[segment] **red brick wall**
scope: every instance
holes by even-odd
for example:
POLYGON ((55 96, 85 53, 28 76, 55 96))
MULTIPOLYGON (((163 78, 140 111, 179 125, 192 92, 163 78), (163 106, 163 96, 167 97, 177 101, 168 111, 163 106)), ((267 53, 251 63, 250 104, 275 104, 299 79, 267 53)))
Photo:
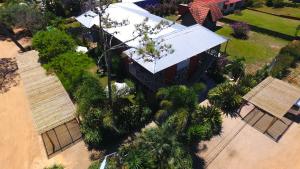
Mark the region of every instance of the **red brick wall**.
POLYGON ((188 71, 188 77, 190 78, 193 74, 197 70, 199 62, 199 55, 195 55, 197 56, 194 56, 191 58, 190 59, 188 71))
POLYGON ((171 83, 176 75, 177 69, 177 65, 174 65, 164 70, 164 82, 167 84, 171 83))

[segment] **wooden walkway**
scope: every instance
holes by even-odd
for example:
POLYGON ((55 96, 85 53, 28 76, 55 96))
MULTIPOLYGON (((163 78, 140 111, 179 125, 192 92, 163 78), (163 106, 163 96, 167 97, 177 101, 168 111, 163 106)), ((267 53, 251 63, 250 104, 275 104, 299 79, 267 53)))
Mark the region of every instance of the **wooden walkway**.
POLYGON ((31 106, 33 120, 35 124, 37 131, 41 134, 56 127, 69 121, 75 118, 75 107, 68 95, 63 86, 59 80, 55 75, 47 75, 45 70, 41 66, 38 61, 38 51, 30 51, 25 53, 17 55, 17 61, 21 78, 24 84, 25 91, 31 106))

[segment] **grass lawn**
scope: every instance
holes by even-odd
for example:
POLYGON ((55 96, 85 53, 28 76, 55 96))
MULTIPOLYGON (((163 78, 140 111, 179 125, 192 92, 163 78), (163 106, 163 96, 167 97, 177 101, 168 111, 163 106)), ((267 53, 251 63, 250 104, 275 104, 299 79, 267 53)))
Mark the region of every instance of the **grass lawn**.
POLYGON ((296 17, 300 18, 300 7, 296 8, 290 7, 276 8, 264 6, 263 7, 255 8, 254 9, 261 11, 270 13, 278 15, 283 15, 296 17))
MULTIPOLYGON (((271 61, 278 53, 281 48, 288 44, 288 41, 282 39, 259 33, 250 31, 249 34, 249 39, 245 40, 242 40, 234 38, 231 34, 232 34, 232 30, 229 26, 225 25, 220 29, 215 33, 217 33, 226 37, 230 39, 228 43, 227 50, 228 55, 229 53, 229 59, 231 59, 235 57, 243 57, 246 59, 247 71, 251 73, 252 72, 254 72, 266 63, 271 61)), ((222 45, 221 51, 225 52, 225 49, 226 43, 222 45)))
POLYGON ((226 18, 232 19, 238 21, 242 21, 255 26, 267 29, 285 34, 293 36, 295 36, 296 30, 296 28, 300 25, 300 21, 292 20, 274 16, 273 15, 265 14, 259 12, 251 11, 246 9, 242 11, 242 15, 230 14, 232 15, 227 15, 226 18))

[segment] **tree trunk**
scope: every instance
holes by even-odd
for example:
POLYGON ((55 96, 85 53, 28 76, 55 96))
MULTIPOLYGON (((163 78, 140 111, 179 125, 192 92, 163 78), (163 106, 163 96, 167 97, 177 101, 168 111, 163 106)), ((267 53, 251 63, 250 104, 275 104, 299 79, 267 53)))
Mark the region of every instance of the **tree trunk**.
POLYGON ((2 32, 12 40, 16 45, 17 46, 18 46, 21 51, 24 52, 26 51, 24 47, 18 42, 14 35, 12 35, 8 29, 5 25, 6 24, 0 23, 0 30, 2 30, 2 32))
POLYGON ((112 97, 112 90, 111 75, 111 58, 109 54, 105 54, 105 58, 107 70, 108 82, 108 91, 109 99, 109 103, 111 107, 113 112, 114 112, 112 97))

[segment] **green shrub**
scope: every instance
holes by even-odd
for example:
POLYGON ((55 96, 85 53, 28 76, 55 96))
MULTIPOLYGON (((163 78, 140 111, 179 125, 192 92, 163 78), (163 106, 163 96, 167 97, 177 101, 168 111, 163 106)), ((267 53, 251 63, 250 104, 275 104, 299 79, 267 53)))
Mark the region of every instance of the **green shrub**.
POLYGON ((51 61, 51 60, 59 55, 69 51, 74 51, 76 45, 73 39, 66 33, 56 29, 49 29, 51 30, 37 32, 34 36, 32 42, 33 47, 39 52, 40 60, 43 63, 47 63, 51 61))
POLYGON ((44 169, 64 169, 64 166, 60 164, 55 164, 49 167, 45 167, 44 169))
POLYGON ((32 33, 34 33, 46 27, 46 22, 40 10, 33 5, 27 4, 13 3, 9 3, 2 7, 0 5, 0 21, 10 27, 19 27, 24 28, 28 30, 32 33))
POLYGON ((271 66, 271 69, 270 74, 275 77, 280 78, 282 78, 285 74, 288 68, 292 66, 296 62, 300 60, 300 41, 293 41, 283 48, 282 48, 280 52, 276 57, 271 66))
POLYGON ((78 109, 77 110, 79 114, 83 115, 87 113, 88 113, 89 109, 93 108, 97 108, 104 107, 104 103, 106 98, 106 95, 101 85, 100 84, 99 79, 91 74, 87 73, 84 73, 81 79, 81 82, 77 89, 75 93, 75 98, 77 102, 78 109))
POLYGON ((264 0, 252 0, 252 6, 256 8, 261 7, 264 5, 264 0))
POLYGON ((282 78, 285 74, 287 70, 292 64, 294 62, 294 58, 290 55, 286 54, 280 54, 276 57, 276 61, 275 61, 270 73, 273 76, 278 78, 282 78))
POLYGON ((149 121, 152 114, 152 112, 148 107, 144 107, 137 105, 132 105, 130 102, 128 105, 124 105, 119 109, 115 111, 114 118, 115 123, 117 127, 118 128, 124 132, 126 133, 138 130, 146 125, 149 121))
POLYGON ((81 53, 73 52, 68 52, 60 55, 52 59, 52 61, 47 64, 43 66, 50 72, 55 72, 64 86, 67 91, 73 96, 74 92, 75 92, 77 87, 80 83, 84 73, 93 64, 93 60, 86 55, 81 53))
POLYGON ((104 139, 103 136, 103 130, 104 132, 103 125, 103 117, 105 113, 103 110, 90 108, 85 114, 81 121, 80 129, 83 135, 83 139, 88 146, 91 147, 98 147, 101 145, 102 145, 104 139))
POLYGON ((280 8, 284 7, 284 1, 282 0, 273 0, 273 7, 276 8, 280 8))
POLYGON ((213 135, 213 133, 211 125, 209 122, 206 122, 201 124, 195 125, 193 126, 188 129, 188 137, 191 142, 195 141, 204 140, 202 141, 206 140, 209 140, 213 135))
POLYGON ((281 49, 280 53, 283 54, 287 54, 293 57, 295 60, 296 61, 300 60, 300 41, 294 41, 290 43, 286 46, 281 49))
POLYGON ((218 107, 226 113, 231 115, 235 115, 236 111, 239 107, 242 101, 242 97, 240 94, 238 89, 239 87, 233 84, 228 83, 230 82, 226 82, 224 83, 223 83, 210 90, 208 94, 208 99, 210 102, 212 104, 218 107))
POLYGON ((89 165, 88 169, 99 169, 100 166, 99 161, 96 161, 92 162, 90 166, 89 165))
POLYGON ((222 123, 221 110, 216 107, 212 105, 210 106, 199 106, 196 111, 192 114, 191 120, 191 124, 194 125, 205 123, 209 123, 211 125, 211 129, 213 134, 216 135, 220 134, 222 127, 222 123))
POLYGON ((198 92, 198 93, 202 92, 206 89, 206 85, 203 83, 196 83, 194 84, 193 84, 192 88, 196 91, 194 92, 198 92))
POLYGON ((273 0, 266 0, 266 6, 270 7, 273 6, 273 0))

